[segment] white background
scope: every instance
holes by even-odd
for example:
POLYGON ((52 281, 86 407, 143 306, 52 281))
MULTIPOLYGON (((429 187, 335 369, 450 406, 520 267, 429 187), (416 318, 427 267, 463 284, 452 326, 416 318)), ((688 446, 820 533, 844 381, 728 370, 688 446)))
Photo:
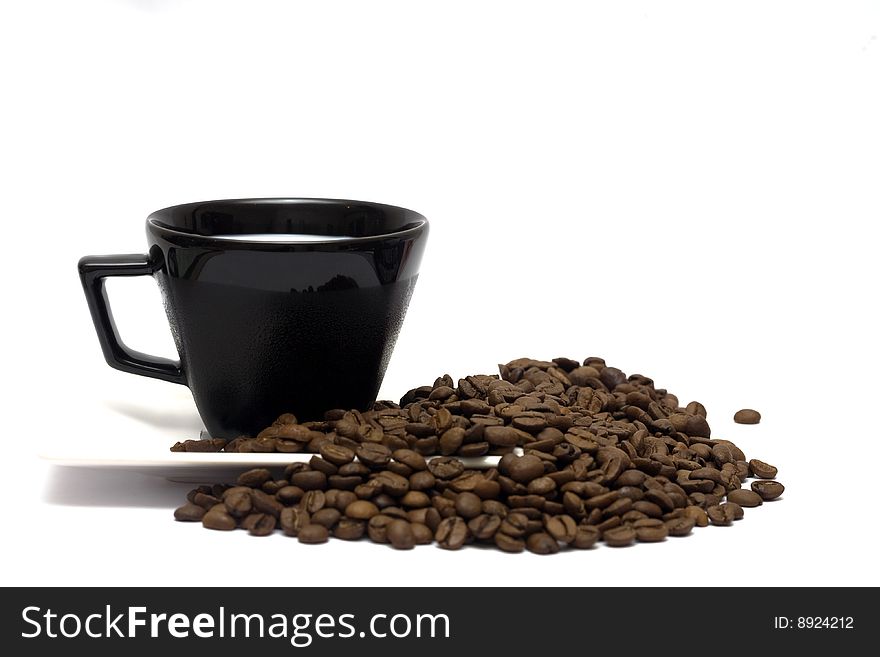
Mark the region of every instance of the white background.
MULTIPOLYGON (((2 584, 588 584, 875 585, 878 376, 876 261, 880 171, 880 5, 873 2, 629 2, 343 1, 283 2, 41 1, 5 2, 0 10, 2 219, 4 484, 2 584), (110 370, 102 359, 74 268, 80 255, 144 251, 143 218, 169 204, 211 198, 278 195, 356 198, 408 206, 429 216, 432 230, 418 285, 381 393, 390 399, 447 371, 457 378, 517 357, 604 356, 612 365, 649 375, 685 400, 704 401, 716 436, 732 438, 751 455, 778 464, 787 494, 728 529, 710 528, 658 545, 564 553, 551 558, 469 549, 454 554, 427 546, 404 554, 367 543, 307 547, 280 535, 265 539, 206 531, 170 519, 187 487, 137 475, 66 472, 35 458, 44 441, 150 441, 164 454, 171 435, 194 438, 195 410, 169 415, 165 402, 186 390, 110 370), (759 427, 735 427, 731 414, 745 405, 763 411, 759 427), (322 565, 345 562, 343 579, 322 565)), ((140 278, 113 285, 113 303, 123 335, 137 349, 174 355, 154 282, 140 278)))

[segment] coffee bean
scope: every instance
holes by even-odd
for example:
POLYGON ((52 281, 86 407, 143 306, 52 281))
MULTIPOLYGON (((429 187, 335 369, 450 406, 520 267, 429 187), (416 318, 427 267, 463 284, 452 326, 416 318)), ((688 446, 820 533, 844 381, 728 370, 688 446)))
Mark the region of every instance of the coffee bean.
POLYGON ((762 415, 759 412, 752 409, 741 409, 734 414, 734 422, 741 424, 759 424, 762 415))
POLYGON ((255 511, 267 514, 277 519, 284 507, 275 497, 266 493, 261 490, 256 489, 251 492, 251 502, 255 511))
POLYGON ((709 520, 706 511, 698 506, 690 506, 685 509, 687 516, 692 519, 697 527, 707 527, 709 520))
POLYGON ((380 467, 386 465, 390 459, 392 454, 391 450, 379 443, 362 443, 356 452, 356 456, 361 462, 370 467, 380 467))
POLYGON ((455 501, 455 507, 457 514, 466 519, 470 519, 475 517, 481 513, 482 509, 482 502, 478 496, 469 492, 462 492, 457 497, 455 501))
POLYGON ((228 513, 235 518, 243 518, 249 514, 253 508, 251 490, 243 490, 241 491, 231 491, 224 496, 224 504, 228 513))
POLYGON ((205 528, 224 531, 232 530, 236 528, 237 524, 234 518, 224 511, 211 509, 202 518, 202 523, 205 528))
POLYGON ((461 446, 465 437, 465 430, 460 427, 453 427, 444 432, 440 437, 438 442, 439 450, 442 455, 450 455, 456 453, 461 446))
POLYGON ((556 484, 553 479, 543 476, 544 477, 539 477, 529 482, 527 489, 529 494, 540 495, 548 495, 556 489, 556 484))
POLYGON ((588 549, 593 547, 600 538, 601 534, 599 530, 596 527, 587 525, 578 525, 574 539, 571 544, 574 547, 578 549, 588 549))
POLYGON ((519 483, 526 483, 544 474, 544 468, 543 461, 538 457, 534 455, 527 455, 520 457, 515 457, 508 463, 507 470, 510 478, 519 483))
POLYGON ((743 507, 755 507, 760 506, 763 502, 762 496, 753 490, 743 489, 735 489, 737 490, 730 491, 727 496, 728 501, 736 503, 743 507))
POLYGON ((497 532, 493 539, 495 544, 500 550, 511 553, 515 553, 522 552, 525 548, 525 540, 511 536, 501 532, 497 532))
POLYGON ((558 515, 554 517, 548 517, 545 521, 545 526, 547 533, 551 535, 557 541, 568 544, 572 543, 575 539, 577 532, 577 525, 573 518, 567 515, 558 515))
POLYGON ((729 507, 733 515, 733 521, 740 520, 744 517, 744 511, 743 507, 738 504, 734 502, 726 502, 721 506, 725 507, 729 507))
POLYGON ((421 491, 416 491, 410 490, 400 500, 401 505, 407 508, 423 508, 430 505, 430 496, 421 491))
POLYGON ((342 517, 333 529, 333 536, 342 540, 357 540, 363 537, 366 530, 366 522, 342 517))
POLYGON ((609 547, 625 547, 631 545, 636 539, 636 532, 631 526, 623 525, 608 529, 602 532, 602 539, 609 547))
POLYGON ((201 521, 203 517, 206 513, 206 509, 193 503, 186 503, 175 510, 174 515, 175 520, 181 521, 192 522, 201 521))
POLYGON ((327 528, 318 524, 309 524, 302 528, 299 532, 297 537, 300 543, 309 544, 317 544, 326 542, 329 537, 329 532, 327 528))
POLYGON ((493 537, 501 525, 502 519, 496 515, 491 515, 483 513, 471 519, 468 523, 468 528, 473 536, 480 540, 487 540, 493 537))
POLYGON ((765 501, 771 501, 776 499, 781 496, 784 491, 784 487, 781 483, 774 481, 755 481, 751 483, 751 490, 756 493, 765 501))
POLYGON ((342 514, 338 509, 325 507, 312 514, 311 519, 312 523, 323 525, 328 529, 332 529, 340 519, 342 514))
POLYGON ((326 497, 323 491, 318 490, 306 491, 300 502, 300 507, 307 511, 310 514, 315 513, 326 506, 326 497))
POLYGON ((528 536, 526 542, 526 546, 529 551, 534 553, 543 555, 550 554, 555 554, 560 550, 558 542, 553 537, 546 533, 542 532, 537 532, 528 536))
POLYGON ((726 526, 732 524, 735 518, 735 512, 732 507, 725 505, 714 505, 706 509, 707 516, 712 524, 718 526, 726 526))
POLYGON ((409 478, 410 489, 421 491, 432 489, 435 485, 436 479, 432 473, 427 471, 420 471, 412 474, 409 478))
POLYGON ((411 526, 409 522, 404 520, 394 520, 387 526, 387 538, 394 549, 412 549, 415 545, 415 537, 411 526))
POLYGON ((669 536, 678 537, 686 536, 691 533, 696 524, 694 518, 688 516, 684 516, 668 520, 665 523, 666 528, 669 536))
POLYGON ((753 459, 748 462, 749 471, 751 475, 760 479, 774 479, 778 472, 777 468, 760 460, 753 459))
POLYGON ((297 536, 300 530, 311 522, 308 512, 298 507, 287 507, 280 513, 280 524, 283 532, 289 536, 297 536))
POLYGON ((464 471, 464 467, 461 461, 457 459, 449 457, 440 457, 429 460, 427 468, 436 479, 445 480, 453 479, 461 475, 464 471))
POLYGON ((350 518, 358 520, 368 520, 379 514, 379 509, 374 503, 364 500, 361 500, 350 503, 345 509, 345 515, 350 518))
POLYGON ((455 550, 462 547, 468 535, 468 528, 463 519, 455 516, 445 519, 440 523, 435 533, 435 539, 440 547, 444 549, 455 550))
POLYGON ((317 470, 308 470, 294 474, 290 480, 293 485, 297 486, 305 491, 321 489, 326 488, 327 482, 327 477, 325 473, 317 470))
POLYGON ((388 525, 396 519, 387 515, 379 514, 371 517, 367 523, 367 532, 371 541, 378 543, 388 543, 387 532, 388 525))
POLYGON ((643 520, 636 521, 633 525, 636 535, 636 539, 640 542, 658 542, 666 539, 669 533, 666 525, 662 520, 648 518, 643 520))
POLYGON ((392 457, 393 459, 406 465, 414 471, 424 471, 427 467, 427 463, 425 459, 421 454, 409 449, 398 449, 393 452, 392 457))
POLYGON ((267 469, 263 468, 254 468, 243 473, 238 477, 237 482, 239 486, 246 486, 255 488, 259 487, 264 483, 272 478, 271 472, 267 469))
POLYGON ((687 405, 685 410, 690 414, 694 415, 698 415, 704 418, 708 417, 707 416, 707 411, 705 407, 701 403, 696 401, 692 401, 687 405))
POLYGON ((276 519, 272 515, 264 513, 255 513, 248 516, 242 526, 245 529, 253 536, 268 536, 274 532, 276 525, 276 519))
POLYGON ((355 457, 355 452, 344 446, 327 443, 321 446, 320 451, 321 456, 327 461, 337 466, 341 466, 349 463, 353 461, 355 457))

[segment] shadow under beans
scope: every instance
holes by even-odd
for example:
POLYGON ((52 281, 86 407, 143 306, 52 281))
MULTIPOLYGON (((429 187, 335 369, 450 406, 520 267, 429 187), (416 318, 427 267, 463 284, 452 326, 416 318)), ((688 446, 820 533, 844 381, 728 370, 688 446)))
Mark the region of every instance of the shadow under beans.
POLYGON ((174 508, 181 505, 185 500, 186 494, 194 485, 169 481, 163 478, 119 470, 93 469, 75 467, 53 466, 48 474, 46 485, 43 492, 43 501, 50 504, 65 506, 92 506, 158 508, 174 508))

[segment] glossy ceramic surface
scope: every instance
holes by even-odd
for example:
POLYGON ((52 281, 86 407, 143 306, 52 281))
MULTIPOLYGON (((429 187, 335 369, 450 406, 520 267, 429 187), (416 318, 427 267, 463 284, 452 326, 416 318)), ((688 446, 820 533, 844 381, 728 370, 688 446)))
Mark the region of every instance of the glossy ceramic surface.
POLYGON ((88 256, 79 261, 80 274, 106 361, 117 369, 187 385, 210 435, 225 438, 255 434, 284 412, 293 412, 301 419, 320 418, 327 408, 366 408, 375 399, 413 291, 428 232, 426 218, 403 208, 365 202, 323 199, 245 199, 186 204, 154 212, 147 220, 148 255, 88 256), (136 352, 125 347, 115 327, 104 290, 105 276, 154 275, 160 287, 180 359, 179 363, 136 352), (302 243, 217 239, 224 235, 269 234, 343 235, 344 239, 302 243))

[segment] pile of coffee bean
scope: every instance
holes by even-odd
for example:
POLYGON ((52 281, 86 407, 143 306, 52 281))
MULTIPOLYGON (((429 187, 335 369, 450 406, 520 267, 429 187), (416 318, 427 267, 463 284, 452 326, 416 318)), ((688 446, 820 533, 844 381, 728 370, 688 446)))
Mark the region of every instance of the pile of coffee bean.
POLYGON ((472 543, 489 544, 508 552, 555 553, 564 548, 589 548, 601 541, 612 548, 688 535, 695 526, 728 525, 744 516, 744 510, 778 498, 784 490, 774 466, 745 456, 731 441, 712 438, 705 407, 697 401, 685 404, 641 374, 627 375, 596 357, 580 362, 558 357, 551 361, 518 359, 499 367, 500 375, 477 375, 454 381, 447 375, 405 394, 399 403, 377 401, 369 411, 332 409, 323 420, 299 423, 293 414, 285 414, 255 437, 240 437, 230 441, 188 441, 171 447, 176 451, 203 451, 312 453, 310 460, 289 464, 281 474, 260 467, 243 473, 234 485, 201 486, 191 491, 174 518, 218 530, 244 529, 257 536, 271 535, 277 528, 304 543, 324 543, 330 536, 345 540, 370 539, 402 550, 433 542, 448 550, 472 543), (499 454, 498 467, 481 469, 464 465, 469 458, 499 454), (758 477, 748 489, 741 487, 749 477, 758 477))

